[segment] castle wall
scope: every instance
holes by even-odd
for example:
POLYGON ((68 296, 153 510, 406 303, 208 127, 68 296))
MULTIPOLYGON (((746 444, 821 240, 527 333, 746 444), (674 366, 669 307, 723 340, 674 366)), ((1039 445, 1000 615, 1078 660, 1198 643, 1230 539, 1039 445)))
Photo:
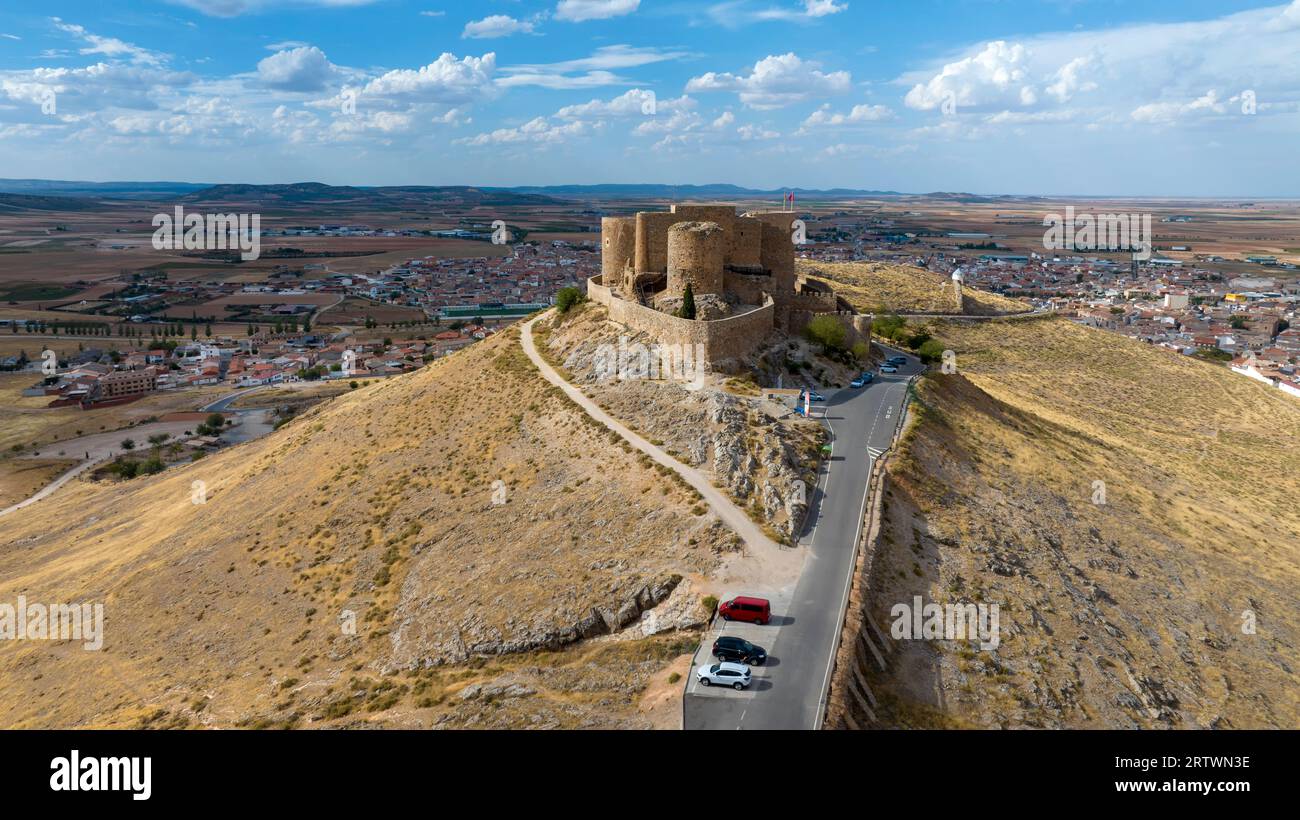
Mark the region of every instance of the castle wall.
POLYGON ((669 229, 667 242, 668 268, 667 295, 680 296, 689 282, 695 295, 723 294, 723 264, 728 238, 722 226, 712 222, 679 222, 669 229))
POLYGON ((667 271, 667 244, 668 232, 673 224, 683 221, 681 216, 672 213, 646 212, 637 212, 635 219, 635 245, 634 266, 637 273, 650 272, 663 273, 667 271))
POLYGON ((588 298, 607 307, 610 320, 645 333, 661 344, 702 345, 706 361, 715 365, 738 359, 754 351, 773 329, 775 304, 770 297, 766 297, 762 306, 743 314, 712 321, 687 320, 664 313, 618 297, 599 281, 600 277, 588 279, 588 298))
POLYGON ((776 280, 770 276, 741 274, 728 271, 724 273, 724 292, 735 294, 742 303, 754 305, 762 303, 765 294, 772 294, 779 305, 782 300, 783 295, 776 290, 776 280))
POLYGON ((620 282, 624 268, 633 262, 635 255, 636 221, 634 217, 603 217, 601 221, 602 239, 602 252, 601 269, 606 281, 611 283, 620 282))
POLYGON ((714 222, 720 225, 725 229, 730 228, 731 224, 736 218, 734 206, 712 205, 695 205, 673 204, 670 212, 678 216, 678 221, 695 221, 714 222))
POLYGON ((778 292, 793 291, 795 282, 795 252, 790 232, 768 222, 763 222, 761 230, 760 260, 763 268, 769 271, 777 281, 778 292))

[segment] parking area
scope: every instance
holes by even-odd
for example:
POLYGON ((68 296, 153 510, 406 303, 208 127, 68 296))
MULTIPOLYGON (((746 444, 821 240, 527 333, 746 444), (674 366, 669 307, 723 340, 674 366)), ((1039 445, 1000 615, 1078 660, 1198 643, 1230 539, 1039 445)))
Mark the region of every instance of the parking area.
POLYGON ((740 594, 767 598, 771 603, 772 618, 770 624, 762 625, 716 618, 712 627, 702 638, 700 647, 695 656, 686 690, 687 696, 693 696, 744 700, 762 696, 764 692, 773 688, 773 676, 779 674, 780 662, 779 652, 781 625, 790 620, 786 614, 791 598, 790 591, 770 593, 748 590, 729 590, 719 600, 728 600, 740 594), (739 637, 764 648, 769 654, 764 664, 751 667, 753 679, 749 687, 739 691, 732 688, 716 685, 702 686, 694 673, 700 665, 710 665, 718 661, 710 654, 713 642, 723 635, 739 637))

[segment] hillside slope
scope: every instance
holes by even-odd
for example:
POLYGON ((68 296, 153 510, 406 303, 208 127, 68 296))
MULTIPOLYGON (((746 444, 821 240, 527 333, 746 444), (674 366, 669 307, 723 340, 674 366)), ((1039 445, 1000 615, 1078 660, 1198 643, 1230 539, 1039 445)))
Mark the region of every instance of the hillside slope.
POLYGON ((855 593, 882 631, 889 632, 892 607, 921 595, 926 602, 999 604, 1002 642, 991 652, 961 640, 897 641, 885 673, 870 661, 868 681, 880 702, 875 726, 1297 728, 1300 724, 1300 629, 1291 616, 1300 582, 1300 402, 1222 369, 1060 319, 957 325, 939 322, 932 330, 957 356, 958 373, 923 378, 912 408, 915 420, 889 470, 883 527, 870 569, 855 593))
POLYGON ((11 727, 377 724, 381 725, 642 726, 635 699, 652 674, 688 648, 675 636, 601 638, 657 604, 679 616, 660 625, 699 623, 698 596, 678 600, 735 542, 689 489, 649 467, 542 380, 520 350, 515 329, 405 376, 371 384, 315 407, 271 435, 153 477, 122 484, 73 483, 49 499, 5 520, 0 546, 0 601, 104 602, 107 630, 102 651, 83 651, 79 642, 5 641, 0 646, 0 725, 11 727), (191 503, 194 481, 206 482, 206 504, 191 503))
MULTIPOLYGON (((798 273, 832 282, 837 292, 859 311, 867 313, 887 312, 957 314, 953 285, 949 277, 920 268, 886 263, 854 262, 815 262, 801 259, 797 261, 798 273)), ((1028 312, 1032 309, 1027 303, 968 287, 964 289, 963 312, 967 315, 987 316, 1028 312)))

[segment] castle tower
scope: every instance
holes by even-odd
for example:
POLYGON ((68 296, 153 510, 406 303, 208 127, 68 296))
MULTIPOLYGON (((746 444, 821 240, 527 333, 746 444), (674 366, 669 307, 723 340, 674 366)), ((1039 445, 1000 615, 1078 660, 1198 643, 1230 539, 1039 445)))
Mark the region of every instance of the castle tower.
POLYGON ((723 268, 727 242, 727 236, 722 227, 714 222, 679 222, 668 230, 667 251, 667 294, 680 297, 689 281, 695 296, 710 294, 723 295, 723 268))
POLYGON ((624 270, 634 261, 635 247, 635 217, 601 217, 602 239, 602 282, 606 287, 621 288, 626 287, 623 278, 624 270))
POLYGON ((770 221, 764 220, 762 225, 760 247, 760 259, 762 267, 774 277, 778 294, 793 293, 795 286, 795 251, 788 225, 783 227, 774 224, 770 221))

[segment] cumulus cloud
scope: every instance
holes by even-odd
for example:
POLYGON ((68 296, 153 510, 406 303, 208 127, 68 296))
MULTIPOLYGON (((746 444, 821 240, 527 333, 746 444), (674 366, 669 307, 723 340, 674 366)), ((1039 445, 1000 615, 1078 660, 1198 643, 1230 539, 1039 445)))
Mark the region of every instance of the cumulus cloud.
MULTIPOLYGON (((594 99, 586 103, 566 106, 557 111, 555 116, 562 119, 587 119, 612 117, 645 116, 653 112, 674 108, 675 101, 658 101, 654 92, 646 89, 632 89, 610 100, 594 99)), ((684 96, 682 100, 690 100, 684 96)))
POLYGON ((757 109, 775 109, 829 94, 842 93, 850 89, 851 77, 848 71, 822 72, 817 63, 803 60, 793 53, 778 56, 770 55, 755 63, 750 73, 740 75, 710 72, 690 79, 686 86, 686 92, 734 91, 745 106, 757 109))
POLYGON ((323 90, 335 77, 338 72, 320 49, 314 46, 301 46, 282 51, 258 61, 257 76, 262 84, 270 88, 287 91, 310 92, 323 90))
POLYGON ((847 114, 832 111, 829 104, 825 104, 803 121, 802 125, 804 129, 822 126, 830 127, 886 121, 894 116, 892 110, 886 106, 861 104, 854 106, 847 114))
MULTIPOLYGON (((1300 0, 1285 5, 1251 10, 1210 19, 1168 23, 1141 23, 1103 29, 1044 34, 1015 41, 999 40, 978 44, 935 67, 906 73, 895 82, 909 88, 903 100, 910 109, 931 111, 950 101, 993 122, 995 113, 1006 111, 1032 112, 1059 109, 1089 116, 1094 124, 1129 122, 1169 122, 1224 113, 1226 103, 1250 90, 1260 101, 1259 114, 1288 114, 1288 103, 1300 100, 1293 78, 1300 75, 1300 52, 1295 45, 1300 26, 1300 0)), ((1040 117, 1019 120, 1049 122, 1060 118, 1040 117)), ((1003 117, 995 121, 1011 122, 1013 118, 1003 117)))
POLYGON ((805 13, 808 17, 815 18, 821 17, 841 12, 848 8, 848 4, 837 4, 832 0, 804 0, 805 13))
POLYGON ((979 53, 945 65, 940 72, 925 83, 915 85, 904 98, 905 105, 915 109, 928 110, 938 108, 947 101, 953 101, 960 107, 1023 105, 1033 104, 1038 98, 1029 79, 1028 60, 1029 52, 1022 44, 995 41, 990 43, 979 53))
POLYGON ((576 121, 560 124, 554 124, 544 117, 537 117, 523 125, 515 128, 503 128, 454 141, 460 144, 479 146, 501 144, 526 143, 556 144, 577 136, 588 134, 592 130, 591 125, 583 121, 576 121))
POLYGON ((535 25, 531 22, 517 20, 507 15, 498 14, 489 16, 480 20, 470 22, 465 25, 461 37, 468 39, 481 39, 505 37, 518 33, 532 33, 535 25))
POLYGON ((418 69, 401 69, 389 71, 368 82, 361 92, 363 96, 458 105, 484 99, 491 95, 493 77, 496 67, 496 54, 490 51, 479 57, 467 56, 460 60, 453 54, 444 52, 435 61, 418 69))
POLYGON ((638 9, 640 0, 560 0, 555 10, 555 18, 559 20, 578 22, 590 20, 606 19, 631 14, 638 9))

